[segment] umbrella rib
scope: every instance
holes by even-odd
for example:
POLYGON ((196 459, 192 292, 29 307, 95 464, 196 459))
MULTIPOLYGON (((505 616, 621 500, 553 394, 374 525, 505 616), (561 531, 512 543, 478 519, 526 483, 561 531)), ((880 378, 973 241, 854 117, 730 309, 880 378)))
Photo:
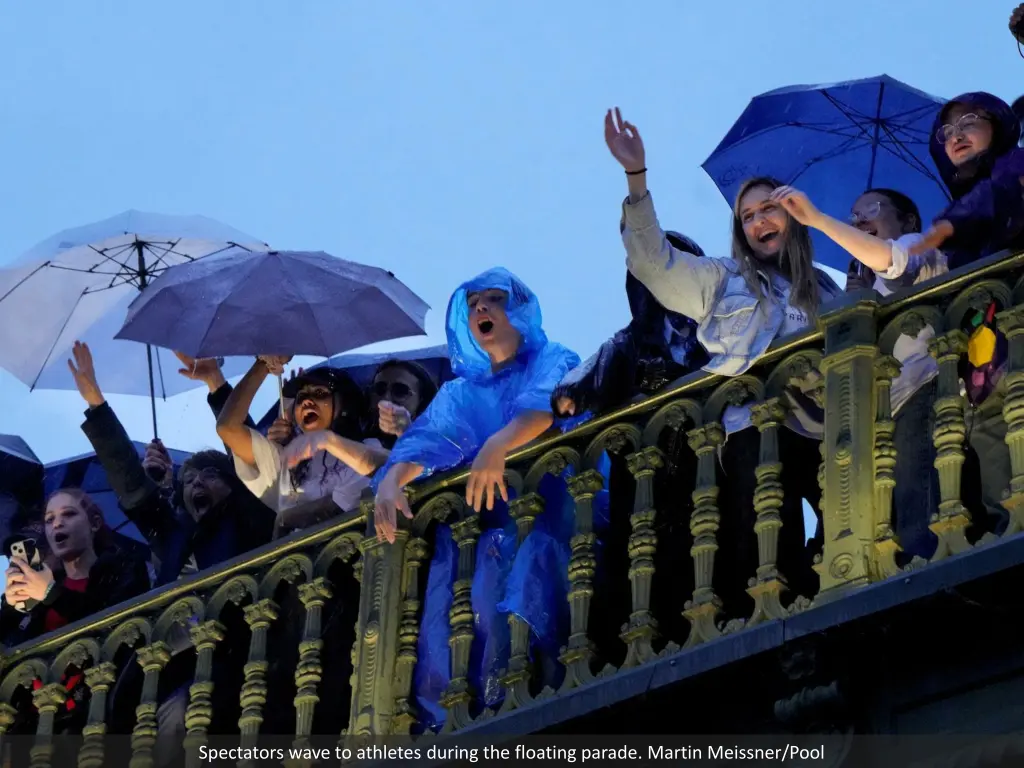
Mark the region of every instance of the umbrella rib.
MULTIPOLYGON (((892 136, 893 145, 904 151, 901 153, 895 152, 888 144, 884 143, 880 145, 883 149, 897 157, 911 167, 917 170, 936 184, 947 200, 950 200, 950 196, 942 182, 931 171, 927 166, 923 163, 898 140, 892 136)), ((882 130, 888 132, 884 124, 882 130)))
POLYGON ((0 302, 1 302, 11 295, 14 291, 26 282, 37 273, 48 266, 51 266, 50 262, 46 261, 38 266, 30 273, 16 283, 2 296, 0 296, 0 302))
POLYGON ((82 298, 85 294, 84 290, 78 297, 74 305, 67 314, 61 327, 60 332, 55 336, 50 348, 30 387, 30 392, 34 391, 39 379, 46 368, 57 344, 61 337, 82 298))

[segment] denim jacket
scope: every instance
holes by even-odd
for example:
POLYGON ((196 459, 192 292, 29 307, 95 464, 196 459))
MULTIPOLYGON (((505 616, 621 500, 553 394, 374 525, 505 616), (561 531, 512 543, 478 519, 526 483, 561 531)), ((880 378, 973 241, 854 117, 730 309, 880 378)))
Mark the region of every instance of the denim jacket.
MULTIPOLYGON (((745 373, 764 353, 783 327, 786 307, 773 298, 774 291, 765 290, 766 301, 758 302, 733 259, 699 258, 672 248, 666 239, 657 219, 651 195, 649 191, 645 197, 632 204, 627 197, 623 205, 625 225, 622 235, 627 254, 627 267, 652 293, 665 308, 692 318, 699 323, 697 337, 711 358, 703 370, 720 375, 733 376, 745 373)), ((816 270, 820 300, 823 305, 842 292, 833 280, 820 270, 816 270)))

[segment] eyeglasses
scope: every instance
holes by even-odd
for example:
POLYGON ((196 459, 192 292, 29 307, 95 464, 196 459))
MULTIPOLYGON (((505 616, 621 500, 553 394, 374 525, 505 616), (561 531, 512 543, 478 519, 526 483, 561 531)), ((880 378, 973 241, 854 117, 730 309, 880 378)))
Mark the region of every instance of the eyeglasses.
POLYGON ((945 124, 939 128, 936 134, 937 139, 942 143, 946 143, 956 137, 970 131, 976 131, 980 122, 984 121, 988 121, 988 118, 972 113, 961 116, 954 124, 945 124))
POLYGON ((408 397, 412 394, 412 389, 406 384, 402 382, 394 382, 378 381, 373 384, 372 390, 375 395, 382 398, 390 393, 394 398, 404 399, 408 397))
POLYGON ((862 213, 852 212, 849 218, 850 223, 855 226, 859 223, 874 221, 879 215, 882 209, 882 205, 881 201, 877 201, 865 207, 862 213))

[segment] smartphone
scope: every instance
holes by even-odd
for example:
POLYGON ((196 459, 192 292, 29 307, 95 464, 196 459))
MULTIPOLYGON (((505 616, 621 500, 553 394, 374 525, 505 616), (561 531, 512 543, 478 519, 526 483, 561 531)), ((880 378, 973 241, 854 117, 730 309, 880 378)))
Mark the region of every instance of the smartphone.
MULTIPOLYGON (((16 535, 7 539, 4 544, 5 553, 12 564, 15 557, 25 560, 33 570, 41 570, 43 566, 41 553, 36 544, 36 539, 30 536, 16 535)), ((39 601, 33 600, 16 603, 13 607, 22 612, 30 611, 39 601)))

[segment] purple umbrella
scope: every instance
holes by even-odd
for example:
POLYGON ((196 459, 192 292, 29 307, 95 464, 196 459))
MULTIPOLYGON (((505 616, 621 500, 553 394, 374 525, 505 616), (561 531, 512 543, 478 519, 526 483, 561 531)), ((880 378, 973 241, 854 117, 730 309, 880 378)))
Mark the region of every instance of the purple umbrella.
POLYGON ((271 251, 257 254, 233 254, 169 268, 130 305, 125 323, 115 337, 183 351, 196 358, 249 355, 306 355, 326 357, 377 342, 424 334, 425 316, 429 306, 389 271, 340 259, 323 252, 271 251))
POLYGON ((270 251, 265 253, 232 255, 185 264, 165 270, 129 307, 127 319, 116 337, 183 351, 196 358, 245 355, 306 355, 326 357, 376 342, 424 334, 425 316, 429 306, 388 271, 340 259, 323 252, 270 251))

